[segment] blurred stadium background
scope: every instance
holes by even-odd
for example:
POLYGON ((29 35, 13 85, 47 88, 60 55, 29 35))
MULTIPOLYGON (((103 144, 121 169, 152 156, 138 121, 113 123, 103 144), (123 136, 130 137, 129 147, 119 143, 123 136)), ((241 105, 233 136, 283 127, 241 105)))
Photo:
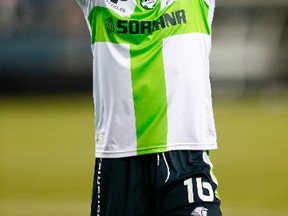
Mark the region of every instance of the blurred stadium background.
MULTIPOLYGON (((83 15, 74 0, 0 0, 0 216, 75 216, 89 214, 94 159, 92 83, 92 59, 89 42, 89 35, 83 15)), ((223 210, 225 215, 234 216, 288 216, 288 160, 286 156, 288 147, 288 0, 218 0, 213 29, 213 46, 211 58, 211 70, 215 116, 220 149, 211 155, 219 181, 219 191, 223 201, 223 210)))

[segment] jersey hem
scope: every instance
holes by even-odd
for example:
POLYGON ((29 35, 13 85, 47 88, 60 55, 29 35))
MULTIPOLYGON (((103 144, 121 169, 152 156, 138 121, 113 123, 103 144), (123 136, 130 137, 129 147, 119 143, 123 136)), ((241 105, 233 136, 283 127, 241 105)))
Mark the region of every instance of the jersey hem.
POLYGON ((192 147, 191 145, 187 146, 187 144, 182 144, 184 145, 178 144, 158 147, 149 149, 137 150, 121 152, 100 151, 96 149, 96 155, 95 153, 96 158, 117 158, 130 157, 143 155, 157 153, 179 150, 204 150, 202 151, 211 150, 215 150, 218 148, 217 144, 213 143, 214 144, 204 144, 206 145, 200 144, 194 144, 192 147))

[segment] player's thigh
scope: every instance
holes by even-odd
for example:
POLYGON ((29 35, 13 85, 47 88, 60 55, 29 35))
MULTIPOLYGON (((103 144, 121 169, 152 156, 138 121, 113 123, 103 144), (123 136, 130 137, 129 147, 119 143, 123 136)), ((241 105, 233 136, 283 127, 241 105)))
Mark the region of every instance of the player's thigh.
MULTIPOLYGON (((148 183, 139 170, 142 162, 135 158, 124 158, 120 159, 96 159, 92 200, 91 211, 91 216, 135 216, 139 215, 144 216, 144 215, 151 216, 151 211, 153 211, 153 206, 149 205, 153 201, 153 197, 150 197, 151 191, 148 183)), ((145 163, 142 168, 145 169, 145 163)))
POLYGON ((184 216, 188 215, 197 216, 221 216, 220 201, 217 191, 217 181, 212 173, 211 168, 212 165, 207 154, 201 151, 181 151, 168 156, 168 162, 171 170, 171 176, 163 188, 161 195, 161 199, 163 200, 161 208, 163 216, 184 216))

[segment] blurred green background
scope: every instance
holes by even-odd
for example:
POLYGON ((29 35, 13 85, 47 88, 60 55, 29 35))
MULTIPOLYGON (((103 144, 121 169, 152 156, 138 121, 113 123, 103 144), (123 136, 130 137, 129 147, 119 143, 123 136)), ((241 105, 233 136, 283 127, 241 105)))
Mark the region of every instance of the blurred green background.
MULTIPOLYGON (((94 165, 94 119, 92 93, 92 60, 89 42, 89 34, 82 13, 75 2, 71 0, 42 0, 0 0, 0 216, 75 216, 89 215, 94 165)), ((215 16, 213 34, 213 46, 211 58, 211 77, 213 92, 214 111, 218 137, 219 149, 211 154, 215 173, 218 178, 223 211, 228 216, 288 216, 288 160, 286 156, 288 149, 288 3, 284 0, 259 0, 253 1, 219 0, 215 16)))
MULTIPOLYGON (((72 95, 63 96, 27 97, 1 97, 0 130, 1 153, 0 165, 1 171, 0 188, 0 215, 7 216, 37 216, 64 216, 89 215, 94 160, 93 127, 93 107, 91 95, 72 95)), ((219 191, 222 199, 225 215, 237 216, 244 215, 249 216, 288 215, 287 197, 288 193, 288 164, 286 155, 288 151, 287 132, 288 106, 287 95, 278 95, 270 98, 259 96, 252 96, 235 99, 219 97, 214 98, 215 117, 218 131, 219 150, 212 152, 211 158, 214 163, 214 171, 219 181, 219 191)))

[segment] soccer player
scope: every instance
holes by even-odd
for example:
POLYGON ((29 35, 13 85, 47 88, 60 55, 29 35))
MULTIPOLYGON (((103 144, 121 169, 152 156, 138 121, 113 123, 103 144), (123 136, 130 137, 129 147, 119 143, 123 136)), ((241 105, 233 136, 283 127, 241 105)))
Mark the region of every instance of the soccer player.
POLYGON ((208 152, 217 148, 211 97, 211 89, 209 75, 209 57, 211 46, 211 26, 214 12, 215 0, 77 0, 84 13, 90 31, 93 57, 93 91, 96 121, 96 160, 91 212, 91 216, 189 216, 221 216, 220 201, 217 191, 217 181, 212 172, 212 164, 209 159, 208 152))

